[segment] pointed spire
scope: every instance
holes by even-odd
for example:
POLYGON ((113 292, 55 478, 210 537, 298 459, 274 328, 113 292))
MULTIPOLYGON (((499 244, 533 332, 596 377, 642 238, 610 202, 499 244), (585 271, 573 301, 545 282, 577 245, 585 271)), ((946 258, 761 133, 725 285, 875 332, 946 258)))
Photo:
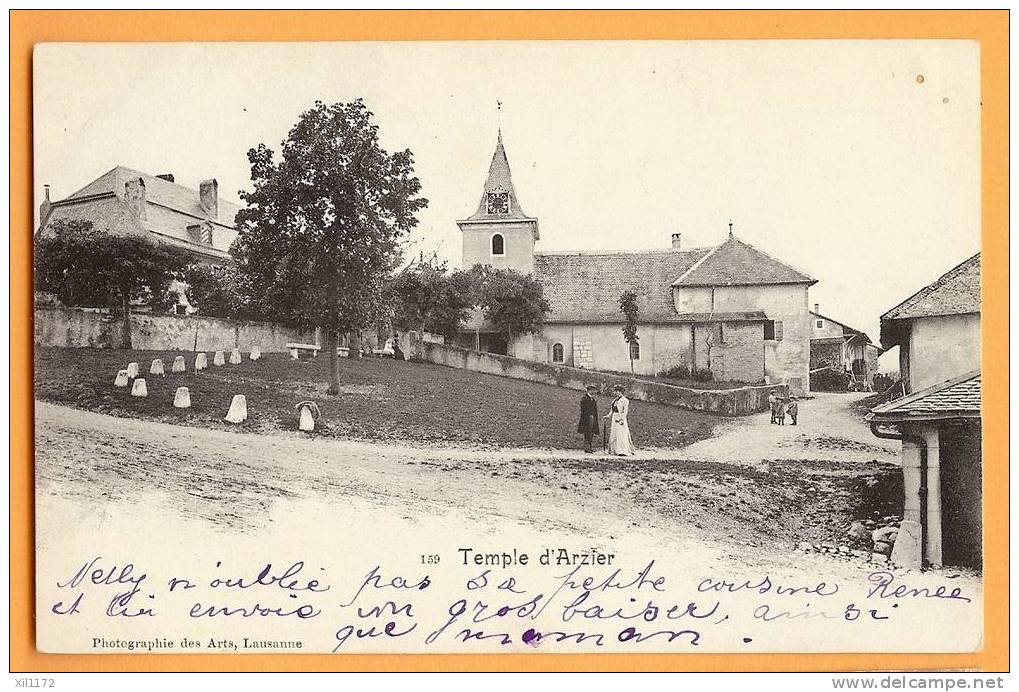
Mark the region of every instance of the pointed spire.
POLYGON ((729 229, 728 231, 728 235, 729 239, 734 237, 733 226, 733 222, 730 218, 730 220, 728 224, 729 229))
POLYGON ((511 172, 500 127, 497 134, 497 141, 480 202, 477 211, 471 216, 470 220, 495 217, 508 218, 528 218, 521 207, 514 188, 511 172), (489 214, 489 197, 490 193, 507 193, 508 210, 504 212, 489 214))

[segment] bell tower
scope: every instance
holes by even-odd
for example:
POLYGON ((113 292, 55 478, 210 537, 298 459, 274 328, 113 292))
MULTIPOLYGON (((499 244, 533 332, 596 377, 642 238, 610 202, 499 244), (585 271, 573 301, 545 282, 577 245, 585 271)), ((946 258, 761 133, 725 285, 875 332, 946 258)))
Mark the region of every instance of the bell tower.
POLYGON ((534 246, 539 237, 538 221, 524 212, 516 195, 500 129, 495 150, 479 204, 476 211, 466 219, 456 221, 462 233, 463 246, 463 268, 468 269, 476 264, 490 265, 496 268, 512 269, 524 274, 532 274, 534 266, 534 246))

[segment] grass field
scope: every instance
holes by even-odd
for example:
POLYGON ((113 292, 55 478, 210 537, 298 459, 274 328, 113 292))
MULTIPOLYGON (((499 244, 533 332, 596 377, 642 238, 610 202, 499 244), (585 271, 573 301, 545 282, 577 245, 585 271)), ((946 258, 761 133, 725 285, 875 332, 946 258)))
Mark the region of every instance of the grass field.
MULTIPOLYGON (((259 361, 244 360, 240 365, 211 366, 201 374, 192 372, 195 353, 53 348, 37 348, 35 359, 36 397, 42 400, 108 414, 214 428, 239 428, 254 432, 297 431, 296 403, 313 399, 322 412, 317 432, 325 436, 396 441, 469 443, 477 445, 561 449, 582 447, 582 440, 576 431, 580 392, 430 364, 377 359, 340 360, 342 392, 335 396, 326 395, 327 360, 294 361, 286 354, 264 354, 259 361), (148 387, 148 398, 131 397, 129 388, 114 387, 115 374, 132 360, 137 362, 148 387), (234 394, 246 395, 249 419, 237 427, 223 421, 234 394), (172 408, 173 395, 178 386, 189 386, 193 408, 184 410, 172 408), (164 377, 148 376, 149 365, 154 358, 162 358, 168 374, 164 377), (169 368, 176 355, 185 356, 188 372, 171 375, 169 368)), ((677 448, 709 436, 720 416, 637 401, 631 404, 631 428, 638 447, 677 448)), ((599 409, 604 414, 611 399, 600 396, 599 409)))

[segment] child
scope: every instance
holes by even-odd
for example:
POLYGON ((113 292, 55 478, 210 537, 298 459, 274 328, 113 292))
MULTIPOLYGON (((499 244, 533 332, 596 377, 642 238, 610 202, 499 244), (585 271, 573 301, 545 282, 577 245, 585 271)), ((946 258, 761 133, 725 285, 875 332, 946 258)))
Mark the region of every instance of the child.
POLYGON ((795 396, 791 396, 786 406, 786 411, 789 415, 791 419, 791 425, 797 425, 798 407, 797 399, 795 396))

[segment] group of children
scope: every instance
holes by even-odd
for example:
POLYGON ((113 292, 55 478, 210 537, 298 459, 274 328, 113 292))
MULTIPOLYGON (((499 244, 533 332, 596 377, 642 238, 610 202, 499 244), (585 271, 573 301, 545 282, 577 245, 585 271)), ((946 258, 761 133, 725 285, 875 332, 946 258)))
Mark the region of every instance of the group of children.
POLYGON ((773 392, 769 394, 769 401, 771 413, 771 424, 785 425, 785 419, 788 414, 791 420, 791 425, 797 425, 798 409, 797 397, 793 396, 786 398, 779 397, 773 392))

